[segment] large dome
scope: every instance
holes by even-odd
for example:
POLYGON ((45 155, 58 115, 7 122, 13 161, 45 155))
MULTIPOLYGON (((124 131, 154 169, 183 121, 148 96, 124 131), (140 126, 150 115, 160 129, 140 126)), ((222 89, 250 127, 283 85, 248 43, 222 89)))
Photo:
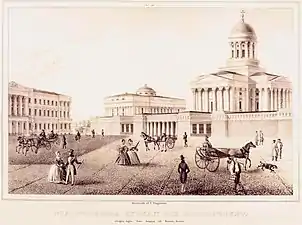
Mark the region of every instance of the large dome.
POLYGON ((233 38, 248 38, 246 37, 252 38, 256 38, 256 34, 252 26, 248 24, 243 21, 240 22, 234 26, 231 32, 230 37, 233 38))
POLYGON ((155 96, 156 94, 156 92, 154 91, 155 90, 147 86, 147 84, 145 84, 145 85, 137 90, 136 94, 140 95, 149 96, 155 96))

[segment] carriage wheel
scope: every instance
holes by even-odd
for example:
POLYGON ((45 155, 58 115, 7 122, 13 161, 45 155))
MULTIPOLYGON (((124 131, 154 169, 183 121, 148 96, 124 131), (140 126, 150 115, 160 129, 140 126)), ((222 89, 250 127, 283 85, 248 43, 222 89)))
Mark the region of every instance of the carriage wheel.
POLYGON ((207 167, 206 167, 209 172, 213 172, 217 171, 217 170, 219 167, 220 163, 220 159, 217 154, 216 152, 211 152, 207 158, 207 165, 208 163, 207 167))
POLYGON ((49 142, 45 142, 45 146, 46 150, 50 150, 51 148, 51 144, 49 142))
POLYGON ((196 151, 195 156, 195 162, 198 168, 203 169, 205 169, 206 168, 208 163, 207 162, 206 158, 205 157, 202 153, 198 153, 198 151, 196 151))
POLYGON ((174 148, 175 144, 174 140, 170 138, 168 138, 166 142, 166 146, 170 149, 174 148))

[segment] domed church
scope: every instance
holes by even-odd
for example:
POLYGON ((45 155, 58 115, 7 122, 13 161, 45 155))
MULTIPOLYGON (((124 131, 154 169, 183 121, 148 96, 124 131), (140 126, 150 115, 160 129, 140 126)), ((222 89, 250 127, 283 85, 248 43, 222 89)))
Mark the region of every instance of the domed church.
POLYGON ((292 89, 291 83, 286 77, 279 75, 269 73, 259 66, 259 61, 257 57, 257 36, 255 31, 252 26, 245 22, 244 12, 242 12, 240 21, 233 28, 228 38, 229 52, 229 57, 226 61, 226 66, 218 69, 218 71, 213 73, 199 76, 191 83, 194 102, 193 108, 198 111, 207 112, 217 111, 234 112, 272 111, 291 107, 292 89))

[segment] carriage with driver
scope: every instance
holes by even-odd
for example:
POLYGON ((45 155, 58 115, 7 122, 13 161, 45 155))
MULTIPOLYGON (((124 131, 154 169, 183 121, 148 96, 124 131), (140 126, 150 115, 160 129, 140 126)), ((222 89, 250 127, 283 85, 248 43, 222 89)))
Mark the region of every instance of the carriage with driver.
POLYGON ((249 161, 249 169, 251 166, 251 161, 249 157, 251 147, 252 148, 256 148, 256 146, 251 142, 249 142, 240 148, 214 148, 207 143, 204 143, 201 147, 197 147, 196 149, 195 156, 195 163, 198 168, 202 169, 206 169, 210 172, 214 172, 218 169, 220 164, 220 160, 223 158, 230 158, 228 159, 234 158, 243 159, 245 160, 244 167, 246 171, 247 169, 247 164, 249 161))
POLYGON ((148 144, 153 143, 154 145, 154 151, 156 145, 159 151, 161 143, 165 142, 166 147, 169 149, 173 149, 175 145, 177 138, 176 136, 166 135, 165 135, 154 137, 148 135, 144 132, 141 132, 141 136, 144 140, 146 148, 146 150, 150 150, 148 146, 148 144))

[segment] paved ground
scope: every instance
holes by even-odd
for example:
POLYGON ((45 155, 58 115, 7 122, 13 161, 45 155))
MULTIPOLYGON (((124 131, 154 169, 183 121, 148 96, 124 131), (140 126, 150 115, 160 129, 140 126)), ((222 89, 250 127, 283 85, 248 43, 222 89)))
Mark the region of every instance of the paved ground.
MULTIPOLYGON (((180 146, 176 146, 173 150, 166 152, 153 151, 145 152, 141 144, 138 154, 142 163, 140 166, 119 166, 114 163, 117 155, 116 148, 118 141, 80 157, 80 161, 84 159, 84 163, 79 170, 75 186, 59 184, 52 184, 47 182, 47 176, 50 165, 31 165, 9 166, 9 193, 14 194, 52 194, 87 195, 91 194, 132 195, 136 194, 143 195, 179 195, 179 179, 177 169, 180 154, 184 155, 191 170, 188 181, 187 195, 233 195, 236 193, 232 190, 233 184, 229 179, 230 175, 226 170, 226 160, 222 158, 219 170, 213 173, 197 168, 194 161, 195 147, 184 148, 180 146)), ((279 168, 278 173, 271 173, 267 171, 263 171, 256 168, 260 160, 270 161, 270 143, 252 150, 252 167, 246 172, 242 172, 242 183, 245 189, 245 193, 241 192, 238 194, 257 195, 288 195, 292 194, 292 181, 289 177, 291 165, 288 154, 284 154, 283 162, 278 162, 279 168)))

